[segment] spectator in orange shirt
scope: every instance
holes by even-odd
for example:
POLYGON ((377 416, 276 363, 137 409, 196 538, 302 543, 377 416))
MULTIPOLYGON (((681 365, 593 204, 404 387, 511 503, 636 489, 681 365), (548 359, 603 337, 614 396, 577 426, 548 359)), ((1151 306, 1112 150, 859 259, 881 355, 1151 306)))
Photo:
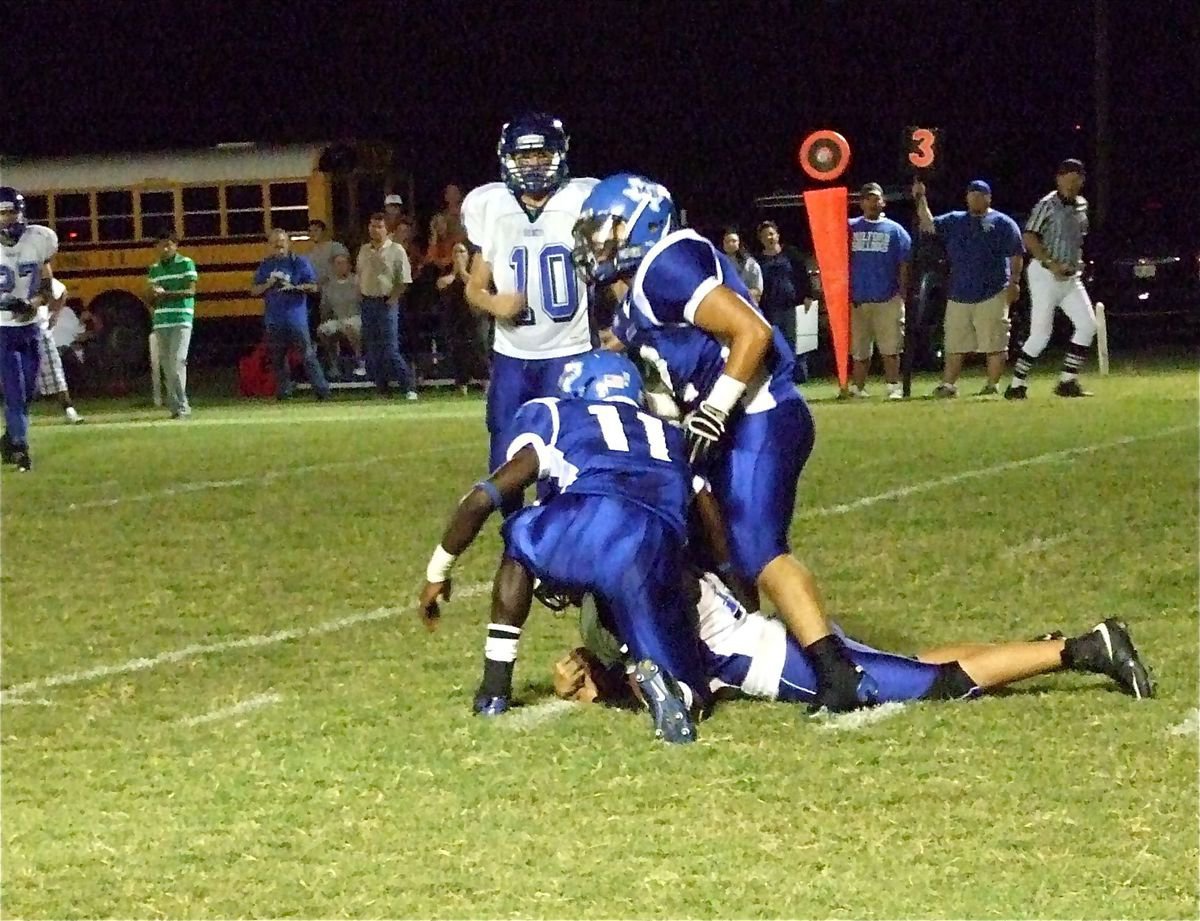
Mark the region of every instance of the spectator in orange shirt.
POLYGON ((460 243, 465 243, 467 238, 461 215, 462 191, 456 184, 449 184, 443 189, 445 207, 434 216, 430 222, 429 239, 427 254, 428 261, 437 266, 441 274, 452 268, 454 247, 460 243))

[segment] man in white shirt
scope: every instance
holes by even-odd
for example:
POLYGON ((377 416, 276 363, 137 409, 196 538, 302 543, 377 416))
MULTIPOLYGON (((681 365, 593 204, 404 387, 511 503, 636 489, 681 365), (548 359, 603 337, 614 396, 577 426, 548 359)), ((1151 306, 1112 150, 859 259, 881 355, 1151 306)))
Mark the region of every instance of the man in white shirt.
POLYGON ((361 299, 361 330, 368 372, 381 395, 389 395, 391 381, 396 380, 409 401, 418 399, 415 376, 412 369, 400 351, 399 332, 399 313, 401 297, 412 282, 411 266, 404 248, 389 237, 385 215, 381 213, 371 214, 368 225, 369 241, 360 248, 357 258, 356 269, 361 299))
POLYGON ((39 352, 38 395, 47 397, 56 396, 68 424, 76 424, 84 421, 73 405, 60 353, 50 326, 56 326, 63 311, 69 311, 81 333, 82 327, 74 313, 65 306, 67 290, 65 285, 53 276, 50 264, 46 263, 43 267, 42 293, 46 303, 38 312, 39 337, 38 344, 39 352))
POLYGON ((332 275, 322 284, 320 305, 322 321, 317 328, 317 334, 324 347, 329 365, 328 375, 332 380, 340 377, 341 370, 339 364, 340 344, 343 337, 350 346, 356 363, 355 376, 363 377, 366 373, 362 360, 360 307, 361 297, 358 280, 351 270, 349 255, 340 253, 334 256, 332 264, 332 275))

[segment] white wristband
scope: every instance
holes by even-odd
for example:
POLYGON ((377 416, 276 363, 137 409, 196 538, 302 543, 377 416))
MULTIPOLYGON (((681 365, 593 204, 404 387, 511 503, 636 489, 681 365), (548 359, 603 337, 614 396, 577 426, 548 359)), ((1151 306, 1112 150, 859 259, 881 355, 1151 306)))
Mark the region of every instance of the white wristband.
POLYGON ((427 566, 426 577, 429 583, 440 583, 446 581, 457 558, 456 556, 448 552, 439 544, 435 549, 427 566))
POLYGON ((704 402, 728 415, 740 400, 746 389, 746 384, 733 378, 726 374, 722 374, 714 384, 704 402))

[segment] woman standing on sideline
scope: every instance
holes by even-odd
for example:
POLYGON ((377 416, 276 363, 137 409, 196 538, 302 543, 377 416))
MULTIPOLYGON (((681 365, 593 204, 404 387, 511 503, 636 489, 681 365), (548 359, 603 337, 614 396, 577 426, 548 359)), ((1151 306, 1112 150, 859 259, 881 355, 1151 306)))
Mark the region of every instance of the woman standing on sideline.
POLYGON ((465 296, 465 285, 469 277, 469 252, 464 242, 457 242, 451 250, 451 264, 447 273, 439 277, 436 283, 440 298, 442 328, 457 387, 465 396, 471 378, 486 379, 488 372, 478 333, 478 321, 465 296))

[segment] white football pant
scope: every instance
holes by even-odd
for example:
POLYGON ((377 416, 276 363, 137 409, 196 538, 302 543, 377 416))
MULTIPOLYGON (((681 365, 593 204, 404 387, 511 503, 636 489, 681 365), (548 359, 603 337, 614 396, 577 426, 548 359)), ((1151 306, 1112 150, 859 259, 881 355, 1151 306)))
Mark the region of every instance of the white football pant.
POLYGON ((1085 348, 1091 345, 1097 329, 1094 309, 1079 273, 1062 280, 1036 261, 1028 265, 1027 280, 1031 309, 1030 335, 1021 349, 1029 356, 1035 359, 1044 351, 1051 337, 1055 307, 1061 308, 1073 325, 1072 343, 1085 348))

